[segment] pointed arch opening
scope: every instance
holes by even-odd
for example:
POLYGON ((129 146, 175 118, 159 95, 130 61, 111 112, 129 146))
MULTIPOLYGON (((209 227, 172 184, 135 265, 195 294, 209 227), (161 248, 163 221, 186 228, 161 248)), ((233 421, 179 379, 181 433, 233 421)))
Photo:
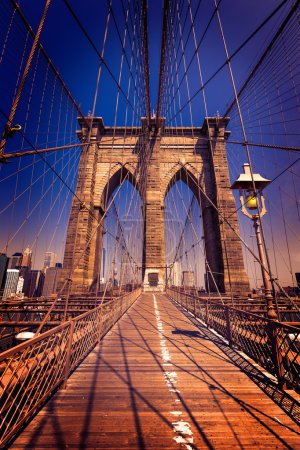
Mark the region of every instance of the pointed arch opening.
POLYGON ((140 187, 135 175, 134 170, 131 166, 118 164, 111 169, 107 175, 108 180, 102 191, 101 195, 101 199, 100 203, 104 210, 108 207, 108 199, 110 199, 117 188, 119 186, 124 182, 128 182, 140 193, 140 187))
POLYGON ((100 291, 105 291, 118 295, 131 290, 141 283, 142 271, 144 224, 142 213, 142 201, 139 189, 139 185, 131 168, 122 166, 112 174, 102 192, 101 201, 104 216, 103 223, 104 227, 98 238, 98 250, 99 266, 98 270, 99 286, 100 291))
POLYGON ((166 284, 170 286, 183 286, 189 290, 203 291, 207 288, 206 283, 206 271, 207 267, 206 263, 202 221, 201 204, 201 199, 199 187, 196 177, 184 167, 180 166, 173 174, 166 187, 164 195, 164 227, 166 274, 166 284))

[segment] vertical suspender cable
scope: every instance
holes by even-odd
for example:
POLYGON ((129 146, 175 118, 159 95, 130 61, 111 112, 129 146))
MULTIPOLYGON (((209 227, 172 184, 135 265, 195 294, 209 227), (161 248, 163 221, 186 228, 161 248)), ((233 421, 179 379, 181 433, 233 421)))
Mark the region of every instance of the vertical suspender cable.
MULTIPOLYGON (((238 95, 232 69, 227 46, 218 7, 216 0, 213 0, 216 9, 218 22, 226 56, 231 81, 234 93, 234 96, 238 111, 239 118, 241 126, 243 136, 244 144, 249 165, 251 178, 253 189, 254 194, 257 198, 257 190, 255 182, 254 177, 252 162, 245 128, 238 95)), ((258 208, 258 216, 259 222, 261 229, 261 233, 263 245, 265 252, 268 270, 263 263, 262 265, 262 269, 270 280, 272 284, 273 291, 274 293, 274 282, 271 270, 269 257, 266 245, 264 232, 260 212, 258 208)))
MULTIPOLYGON (((237 98, 241 97, 240 96, 247 86, 268 54, 287 25, 295 12, 299 6, 300 0, 297 0, 294 4, 286 17, 275 34, 273 38, 265 51, 251 72, 242 86, 237 94, 237 98)), ((232 102, 229 106, 224 114, 225 118, 229 113, 235 104, 237 104, 235 95, 232 102)))
POLYGON ((34 38, 33 44, 20 82, 15 98, 13 102, 9 116, 5 127, 4 134, 1 141, 0 148, 0 155, 4 153, 4 148, 6 144, 7 137, 7 133, 11 128, 14 118, 21 96, 31 65, 38 43, 41 32, 45 21, 50 4, 52 0, 46 0, 46 4, 39 24, 37 32, 34 38))
POLYGON ((150 124, 151 109, 150 102, 150 91, 149 68, 149 62, 148 39, 148 28, 147 5, 147 0, 143 0, 142 5, 143 27, 143 41, 144 53, 143 51, 144 57, 144 73, 146 89, 146 113, 148 125, 150 124))
POLYGON ((167 22, 168 16, 169 0, 164 0, 163 19, 162 34, 161 47, 160 70, 159 77, 158 94, 156 114, 156 124, 158 128, 159 123, 159 119, 161 111, 161 104, 163 89, 164 76, 165 62, 166 45, 167 35, 167 22))

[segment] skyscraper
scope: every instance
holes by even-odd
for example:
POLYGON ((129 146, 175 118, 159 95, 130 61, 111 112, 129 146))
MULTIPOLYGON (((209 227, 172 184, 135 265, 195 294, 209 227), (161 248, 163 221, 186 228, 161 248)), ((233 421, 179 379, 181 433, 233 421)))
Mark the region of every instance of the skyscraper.
POLYGON ((45 279, 42 294, 43 296, 47 297, 51 295, 56 293, 56 289, 57 285, 60 275, 62 269, 61 264, 57 263, 55 267, 49 267, 46 272, 45 277, 45 279))
POLYGON ((2 288, 5 282, 6 273, 8 264, 9 262, 9 258, 3 253, 1 253, 0 256, 0 289, 2 288))
POLYGON ((44 274, 39 270, 31 270, 27 272, 25 276, 24 291, 25 296, 30 297, 40 296, 42 291, 44 279, 44 274))
POLYGON ((171 283, 175 286, 181 286, 182 282, 181 264, 181 261, 175 261, 173 267, 173 283, 171 283))
POLYGON ((6 281, 5 283, 3 295, 3 299, 5 299, 11 297, 11 295, 16 293, 18 284, 19 276, 19 270, 15 269, 8 269, 6 275, 6 281))
POLYGON ((21 266, 22 261, 23 257, 23 254, 19 252, 17 252, 13 254, 10 260, 10 262, 8 268, 11 269, 19 269, 21 266))
POLYGON ((21 264, 21 267, 30 269, 31 268, 32 260, 32 251, 27 247, 24 252, 21 264))
POLYGON ((57 255, 55 253, 51 252, 45 252, 44 263, 44 269, 46 269, 50 267, 55 267, 55 266, 57 259, 57 255))
POLYGON ((42 294, 44 283, 45 278, 45 274, 41 271, 39 271, 39 274, 37 282, 36 289, 34 293, 34 296, 37 297, 41 296, 42 294))
POLYGON ((16 293, 17 294, 19 294, 23 292, 24 280, 23 276, 19 276, 17 284, 16 293))

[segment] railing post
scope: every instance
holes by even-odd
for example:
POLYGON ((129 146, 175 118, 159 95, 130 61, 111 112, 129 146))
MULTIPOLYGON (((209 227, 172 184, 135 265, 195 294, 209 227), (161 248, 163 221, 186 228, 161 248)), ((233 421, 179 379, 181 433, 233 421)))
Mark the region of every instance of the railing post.
POLYGON ((194 315, 196 318, 196 297, 194 297, 194 315))
POLYGON ((206 299, 205 308, 205 315, 206 319, 205 321, 208 328, 209 326, 209 313, 208 302, 206 299))
POLYGON ((231 348, 233 344, 232 339, 231 331, 230 316, 230 311, 228 306, 225 306, 225 311, 226 323, 226 327, 227 339, 229 343, 229 345, 231 348))
POLYGON ((70 366, 72 349, 73 337, 75 324, 74 320, 71 320, 70 323, 69 337, 67 347, 67 353, 65 367, 63 382, 62 388, 65 389, 67 385, 67 381, 70 371, 70 366))
POLYGON ((278 380, 278 385, 280 389, 285 390, 287 389, 287 385, 284 376, 284 372, 283 360, 282 355, 280 350, 279 333, 278 323, 274 321, 270 321, 267 325, 268 331, 268 336, 270 341, 272 352, 272 357, 275 368, 276 373, 278 380))
POLYGON ((117 303, 119 299, 119 296, 117 301, 116 298, 114 299, 113 304, 113 317, 112 326, 115 325, 116 321, 117 323, 117 303))
POLYGON ((100 344, 102 335, 102 306, 99 306, 98 313, 98 344, 100 344))

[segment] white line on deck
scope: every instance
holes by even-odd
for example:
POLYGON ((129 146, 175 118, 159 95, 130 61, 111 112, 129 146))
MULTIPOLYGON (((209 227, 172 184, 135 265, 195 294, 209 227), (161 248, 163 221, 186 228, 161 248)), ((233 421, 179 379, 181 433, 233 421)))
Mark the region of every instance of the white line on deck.
MULTIPOLYGON (((168 387, 170 392, 177 395, 175 402, 178 403, 178 407, 183 404, 177 394, 181 392, 176 387, 178 379, 178 376, 171 361, 171 356, 165 339, 163 333, 164 331, 155 295, 153 293, 154 308, 158 332, 160 340, 160 346, 163 362, 162 366, 163 366, 165 382, 168 387)), ((176 443, 185 445, 188 450, 193 450, 193 433, 190 425, 187 421, 179 420, 173 423, 172 421, 173 430, 176 435, 173 439, 174 439, 176 443)), ((171 411, 171 415, 172 415, 178 419, 183 413, 179 410, 171 411)))

